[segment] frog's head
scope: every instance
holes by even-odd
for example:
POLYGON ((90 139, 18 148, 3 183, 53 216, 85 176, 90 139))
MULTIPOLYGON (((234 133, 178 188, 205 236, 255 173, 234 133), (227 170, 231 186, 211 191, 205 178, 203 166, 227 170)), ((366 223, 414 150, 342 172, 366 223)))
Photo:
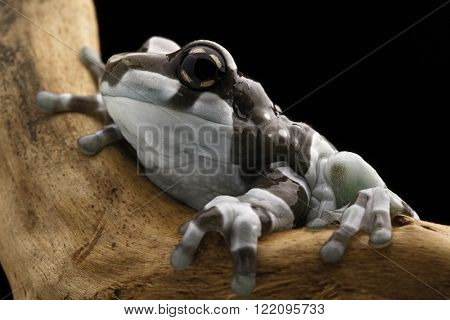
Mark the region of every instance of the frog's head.
POLYGON ((106 98, 119 97, 147 103, 153 107, 163 108, 167 111, 167 119, 159 117, 153 121, 174 123, 170 113, 175 113, 179 119, 189 125, 189 121, 201 122, 214 125, 218 124, 233 127, 234 141, 240 141, 243 133, 249 133, 254 137, 264 137, 278 145, 283 141, 287 140, 290 134, 289 121, 286 117, 280 115, 280 110, 270 99, 260 84, 244 76, 238 71, 236 63, 230 53, 220 45, 211 41, 201 40, 192 42, 181 48, 173 42, 163 38, 153 37, 137 52, 114 55, 108 60, 100 88, 101 92, 106 98))

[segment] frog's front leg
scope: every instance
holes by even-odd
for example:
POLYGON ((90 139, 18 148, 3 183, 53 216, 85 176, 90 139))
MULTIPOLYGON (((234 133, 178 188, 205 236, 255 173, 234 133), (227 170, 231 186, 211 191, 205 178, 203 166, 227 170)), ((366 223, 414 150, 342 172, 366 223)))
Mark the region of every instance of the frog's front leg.
POLYGON ((254 187, 245 194, 237 197, 225 196, 218 196, 206 205, 202 211, 196 214, 191 221, 181 227, 183 238, 172 254, 171 263, 175 269, 182 270, 190 264, 199 245, 205 233, 209 231, 219 232, 226 239, 232 255, 233 265, 233 276, 231 286, 234 292, 240 295, 249 295, 255 285, 257 240, 261 235, 276 231, 290 229, 297 223, 305 220, 310 191, 305 181, 288 167, 278 167, 255 182, 254 187))
POLYGON ((403 213, 415 218, 419 218, 417 214, 396 195, 385 187, 384 183, 375 170, 358 155, 348 152, 340 152, 328 159, 324 174, 335 194, 338 206, 346 206, 343 212, 341 222, 338 229, 323 246, 320 251, 321 258, 327 262, 335 262, 341 259, 352 237, 360 230, 364 230, 370 233, 369 244, 375 248, 381 248, 390 244, 392 237, 391 217, 398 213, 403 213))
MULTIPOLYGON (((40 91, 37 96, 37 101, 38 105, 43 111, 51 113, 67 112, 96 113, 106 114, 106 108, 103 102, 101 95, 99 94, 91 96, 79 96, 68 93, 59 94, 55 94, 45 91, 40 91)), ((81 60, 86 67, 96 79, 98 82, 105 70, 105 66, 101 60, 100 56, 92 49, 88 47, 84 47, 80 51, 81 60)))
MULTIPOLYGON (((102 98, 101 94, 90 96, 83 96, 68 94, 70 93, 55 94, 45 91, 40 91, 37 96, 37 103, 40 109, 49 113, 75 112, 93 115, 100 115, 107 123, 112 122, 108 115, 107 110, 102 98)), ((105 127, 95 133, 84 136, 78 139, 77 143, 81 152, 87 155, 93 155, 99 152, 106 146, 119 140, 124 139, 117 125, 113 124, 108 124, 105 127)), ((80 52, 82 61, 92 74, 99 80, 104 71, 104 66, 98 54, 92 49, 85 47, 80 52)))
MULTIPOLYGON (((74 112, 84 113, 94 115, 100 115, 105 120, 110 121, 105 107, 100 95, 94 96, 76 96, 69 94, 60 94, 58 95, 43 91, 38 93, 37 98, 38 105, 42 111, 51 113, 74 112)), ((101 151, 106 146, 124 138, 123 137, 117 125, 113 124, 109 124, 97 132, 84 136, 78 139, 77 144, 81 152, 86 155, 94 155, 101 151)))
POLYGON ((75 112, 81 113, 92 114, 98 113, 106 115, 106 108, 103 102, 100 94, 95 95, 91 96, 81 96, 69 94, 70 93, 55 94, 45 91, 40 91, 37 96, 37 104, 41 110, 50 113, 75 112))

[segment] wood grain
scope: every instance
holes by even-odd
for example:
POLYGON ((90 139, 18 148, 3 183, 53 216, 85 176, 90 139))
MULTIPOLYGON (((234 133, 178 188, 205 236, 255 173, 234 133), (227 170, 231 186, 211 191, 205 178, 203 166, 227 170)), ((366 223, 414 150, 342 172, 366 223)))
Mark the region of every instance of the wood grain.
MULTIPOLYGON (((89 0, 55 1, 16 1, 7 2, 27 16, 34 24, 0 3, 0 259, 17 299, 197 299, 236 298, 230 290, 231 258, 223 241, 216 235, 207 235, 193 266, 184 272, 176 272, 169 266, 169 255, 181 237, 177 233, 178 226, 192 216, 192 211, 164 194, 138 173, 136 159, 125 144, 109 147, 96 157, 86 157, 78 152, 75 142, 79 136, 95 131, 103 125, 99 121, 80 114, 45 115, 36 108, 35 95, 40 90, 86 94, 96 92, 94 81, 79 61, 76 50, 86 45, 98 48, 98 38, 94 6, 89 0)), ((319 231, 295 230, 274 234, 263 238, 259 244, 257 286, 251 298, 304 299, 338 298, 439 299, 450 296, 450 227, 402 218, 395 229, 393 245, 378 252, 367 246, 367 235, 357 235, 343 261, 336 265, 322 264, 318 254, 320 246, 330 235, 334 228, 319 231)))

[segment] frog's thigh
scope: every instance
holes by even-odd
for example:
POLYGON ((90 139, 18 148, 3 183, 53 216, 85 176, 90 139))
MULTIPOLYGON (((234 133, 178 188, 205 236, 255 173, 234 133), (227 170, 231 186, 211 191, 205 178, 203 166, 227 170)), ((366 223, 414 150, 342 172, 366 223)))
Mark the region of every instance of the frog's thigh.
POLYGON ((337 207, 341 207, 354 200, 358 192, 358 191, 370 188, 379 187, 383 187, 386 185, 376 171, 365 161, 357 154, 349 152, 339 152, 330 158, 326 164, 324 173, 326 179, 331 186, 335 194, 337 207))

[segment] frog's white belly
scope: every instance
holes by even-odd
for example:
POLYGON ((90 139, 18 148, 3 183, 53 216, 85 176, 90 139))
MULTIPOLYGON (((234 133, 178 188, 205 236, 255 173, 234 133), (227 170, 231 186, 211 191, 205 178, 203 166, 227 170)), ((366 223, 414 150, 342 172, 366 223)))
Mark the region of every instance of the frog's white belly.
POLYGON ((187 113, 165 108, 149 103, 123 97, 103 96, 104 100, 110 115, 121 131, 126 140, 136 149, 139 160, 146 170, 145 175, 161 189, 177 199, 198 210, 215 197, 219 195, 231 195, 235 196, 246 192, 248 187, 241 178, 238 166, 232 164, 231 159, 232 136, 233 130, 232 126, 212 122, 187 113))

